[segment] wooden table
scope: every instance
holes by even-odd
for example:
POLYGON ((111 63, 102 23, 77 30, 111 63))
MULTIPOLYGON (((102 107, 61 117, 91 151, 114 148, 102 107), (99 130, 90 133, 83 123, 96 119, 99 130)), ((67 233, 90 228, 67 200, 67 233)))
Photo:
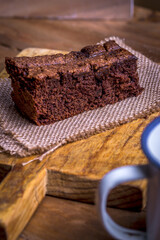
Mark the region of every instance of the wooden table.
MULTIPOLYGON (((126 43, 135 49, 141 52, 156 62, 160 62, 160 23, 158 18, 149 15, 141 17, 136 17, 132 20, 128 21, 106 21, 102 20, 96 21, 77 20, 59 21, 40 19, 0 19, 0 70, 4 69, 4 56, 15 56, 23 49, 29 47, 35 47, 56 49, 69 50, 77 50, 88 44, 93 44, 107 37, 115 35, 126 39, 126 43)), ((98 219, 97 213, 94 205, 46 196, 40 205, 38 209, 27 226, 19 237, 20 240, 44 240, 59 239, 64 240, 71 239, 112 239, 103 229, 98 219)), ((110 212, 113 218, 119 223, 132 228, 145 229, 145 210, 141 212, 133 212, 114 209, 110 209, 110 212)))

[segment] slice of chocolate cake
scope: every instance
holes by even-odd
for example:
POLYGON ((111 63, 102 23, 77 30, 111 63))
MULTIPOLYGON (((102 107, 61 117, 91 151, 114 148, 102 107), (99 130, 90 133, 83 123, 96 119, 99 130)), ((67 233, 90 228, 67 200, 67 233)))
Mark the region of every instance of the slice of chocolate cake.
POLYGON ((118 45, 113 40, 100 45, 86 46, 78 52, 71 52, 65 55, 59 54, 49 56, 29 57, 24 57, 6 58, 6 69, 9 74, 12 81, 13 90, 12 95, 13 100, 21 113, 33 121, 38 125, 48 124, 56 122, 86 111, 105 106, 107 104, 112 104, 129 97, 133 97, 139 95, 143 90, 138 84, 137 63, 137 58, 132 54, 118 45))

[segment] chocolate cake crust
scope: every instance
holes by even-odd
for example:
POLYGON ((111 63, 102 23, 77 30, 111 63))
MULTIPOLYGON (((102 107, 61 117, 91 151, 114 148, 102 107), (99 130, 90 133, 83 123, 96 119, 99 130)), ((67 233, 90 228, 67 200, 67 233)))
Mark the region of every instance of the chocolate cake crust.
POLYGON ((143 89, 138 85, 137 58, 132 54, 115 43, 115 41, 109 41, 101 45, 93 45, 82 48, 81 51, 73 51, 65 55, 61 54, 57 54, 48 56, 28 57, 23 57, 5 58, 6 69, 9 74, 12 81, 13 92, 12 93, 12 98, 20 112, 38 125, 50 124, 73 116, 86 111, 94 109, 99 107, 103 107, 107 104, 113 104, 126 98, 139 96, 143 89))

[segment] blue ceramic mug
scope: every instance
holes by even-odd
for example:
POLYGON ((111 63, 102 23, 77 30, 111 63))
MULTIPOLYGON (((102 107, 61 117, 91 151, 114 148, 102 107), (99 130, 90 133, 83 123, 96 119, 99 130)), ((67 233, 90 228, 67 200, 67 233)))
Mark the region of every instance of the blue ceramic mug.
POLYGON ((115 169, 106 174, 101 181, 99 185, 98 192, 98 202, 97 200, 98 210, 104 227, 115 239, 124 240, 128 240, 132 239, 139 240, 145 239, 152 240, 160 240, 160 117, 158 117, 146 127, 142 134, 141 143, 142 148, 150 163, 145 165, 140 165, 126 166, 115 169), (132 230, 121 226, 114 222, 107 212, 106 205, 108 197, 110 190, 120 184, 130 181, 141 179, 146 178, 148 179, 147 200, 147 232, 144 232, 136 230, 132 230))

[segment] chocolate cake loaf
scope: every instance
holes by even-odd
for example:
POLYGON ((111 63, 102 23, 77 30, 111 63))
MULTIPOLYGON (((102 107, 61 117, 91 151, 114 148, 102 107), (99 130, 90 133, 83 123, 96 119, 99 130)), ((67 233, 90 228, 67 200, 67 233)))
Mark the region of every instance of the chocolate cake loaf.
POLYGON ((138 85, 137 63, 137 58, 132 54, 115 43, 115 41, 109 41, 101 45, 94 45, 85 47, 79 51, 71 52, 65 55, 61 54, 50 55, 48 56, 26 57, 22 57, 6 58, 5 62, 7 71, 12 81, 13 92, 12 93, 12 98, 20 112, 38 125, 50 124, 67 118, 86 111, 105 106, 107 104, 112 104, 129 97, 134 97, 140 94, 143 89, 138 85))

